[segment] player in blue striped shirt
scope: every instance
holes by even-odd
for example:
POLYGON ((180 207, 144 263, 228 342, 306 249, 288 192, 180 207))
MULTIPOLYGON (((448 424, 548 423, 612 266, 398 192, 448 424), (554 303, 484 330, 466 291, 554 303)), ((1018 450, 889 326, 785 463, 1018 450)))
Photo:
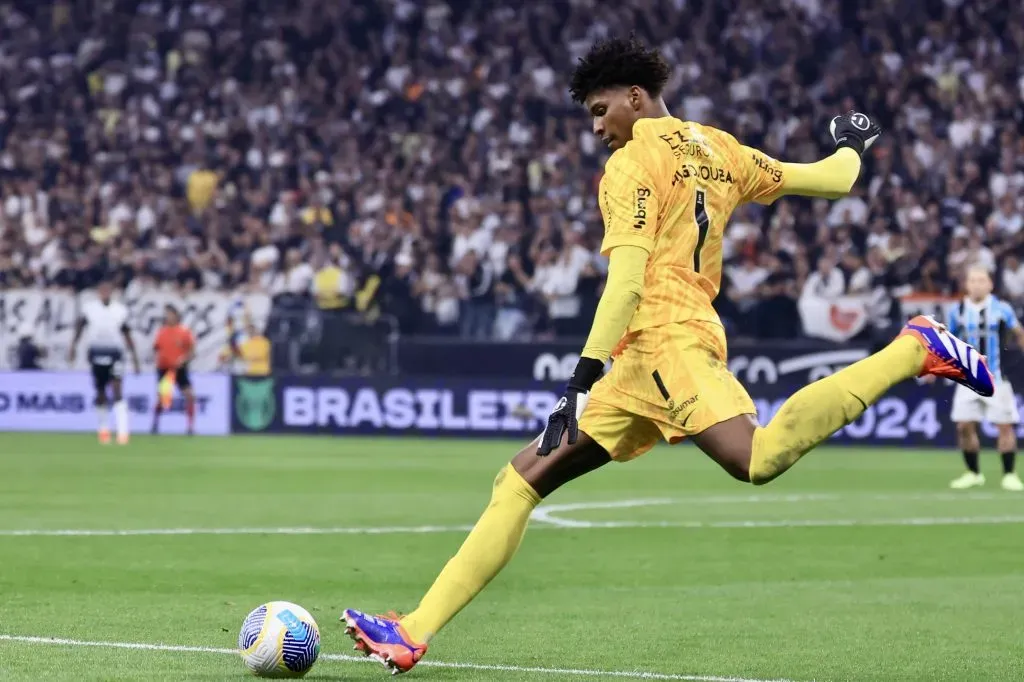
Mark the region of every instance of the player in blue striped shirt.
POLYGON ((986 420, 997 426, 998 431, 997 446, 1002 457, 1003 469, 1002 487, 1007 490, 1024 491, 1024 484, 1015 472, 1015 459, 1017 443, 1015 426, 1019 420, 1015 394, 1011 385, 1003 373, 1002 357, 1008 333, 1013 333, 1019 346, 1024 347, 1024 330, 1011 306, 993 295, 993 281, 987 269, 975 265, 968 270, 964 284, 966 296, 950 312, 948 325, 949 331, 987 356, 989 367, 996 380, 994 396, 986 398, 959 386, 955 390, 950 418, 956 423, 959 443, 962 449, 967 471, 950 483, 953 489, 965 489, 984 485, 985 479, 979 468, 980 443, 977 428, 979 422, 986 420))

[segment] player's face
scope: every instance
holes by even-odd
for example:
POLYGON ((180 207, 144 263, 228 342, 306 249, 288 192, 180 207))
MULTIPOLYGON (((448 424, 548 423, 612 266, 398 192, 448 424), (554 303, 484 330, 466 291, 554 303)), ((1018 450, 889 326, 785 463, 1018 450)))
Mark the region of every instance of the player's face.
POLYGON ((101 301, 105 304, 110 302, 112 295, 112 286, 106 283, 102 283, 98 288, 98 294, 101 301))
POLYGON ((991 278, 986 272, 979 270, 971 270, 966 277, 965 286, 966 292, 969 298, 975 301, 980 301, 990 294, 993 288, 993 284, 991 278))
POLYGON ((171 310, 166 310, 164 321, 166 326, 176 326, 179 322, 177 314, 171 310))
POLYGON ((624 146, 633 136, 633 126, 640 116, 641 102, 640 89, 634 86, 613 88, 597 91, 588 96, 585 103, 593 121, 593 131, 611 149, 616 150, 624 146))

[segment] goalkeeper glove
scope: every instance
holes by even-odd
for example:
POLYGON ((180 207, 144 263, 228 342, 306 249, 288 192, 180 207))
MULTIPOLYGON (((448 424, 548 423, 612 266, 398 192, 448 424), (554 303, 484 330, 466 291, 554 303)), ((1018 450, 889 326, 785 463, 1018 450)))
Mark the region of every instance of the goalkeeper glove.
POLYGON ((881 127, 865 114, 851 110, 845 114, 833 118, 830 123, 829 131, 835 143, 836 150, 842 147, 849 147, 862 156, 880 136, 882 131, 881 127))
POLYGON ((568 432, 568 444, 572 445, 577 442, 579 431, 578 421, 580 408, 585 407, 587 395, 595 382, 599 379, 603 371, 604 363, 592 358, 581 357, 567 386, 565 392, 551 413, 537 449, 537 456, 546 456, 559 447, 564 434, 568 432))

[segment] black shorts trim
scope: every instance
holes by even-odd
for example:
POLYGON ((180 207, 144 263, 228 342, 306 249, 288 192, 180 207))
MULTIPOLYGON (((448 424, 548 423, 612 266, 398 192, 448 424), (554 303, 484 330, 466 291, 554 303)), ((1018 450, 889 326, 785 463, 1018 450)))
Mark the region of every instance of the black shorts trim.
POLYGON ((123 354, 119 351, 100 349, 90 349, 87 354, 90 366, 94 387, 97 392, 105 392, 107 388, 112 382, 121 380, 123 373, 123 354))

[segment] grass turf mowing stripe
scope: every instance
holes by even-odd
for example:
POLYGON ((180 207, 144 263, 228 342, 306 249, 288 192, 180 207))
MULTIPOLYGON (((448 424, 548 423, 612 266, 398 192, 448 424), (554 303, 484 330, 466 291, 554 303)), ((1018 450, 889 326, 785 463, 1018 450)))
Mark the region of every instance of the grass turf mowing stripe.
MULTIPOLYGON (((699 529, 763 529, 796 528, 925 526, 992 525, 1007 525, 1024 524, 1024 515, 1000 516, 918 517, 879 519, 819 519, 704 521, 603 521, 595 522, 560 519, 534 519, 541 524, 533 527, 539 530, 647 529, 666 528, 699 529)), ((448 526, 340 527, 216 528, 88 529, 0 529, 0 537, 126 537, 149 536, 236 535, 374 535, 467 532, 472 529, 472 525, 453 525, 448 526)))
MULTIPOLYGON (((436 661, 421 661, 418 666, 497 672, 551 674, 626 679, 701 682, 794 682, 786 679, 763 679, 725 676, 690 675, 637 671, 612 671, 588 669, 571 669, 494 665, 436 661)), ((0 641, 15 643, 153 651, 206 653, 238 655, 237 649, 127 642, 89 641, 49 637, 0 634, 0 641)), ((335 654, 322 654, 319 659, 343 662, 376 663, 369 658, 335 654)))

